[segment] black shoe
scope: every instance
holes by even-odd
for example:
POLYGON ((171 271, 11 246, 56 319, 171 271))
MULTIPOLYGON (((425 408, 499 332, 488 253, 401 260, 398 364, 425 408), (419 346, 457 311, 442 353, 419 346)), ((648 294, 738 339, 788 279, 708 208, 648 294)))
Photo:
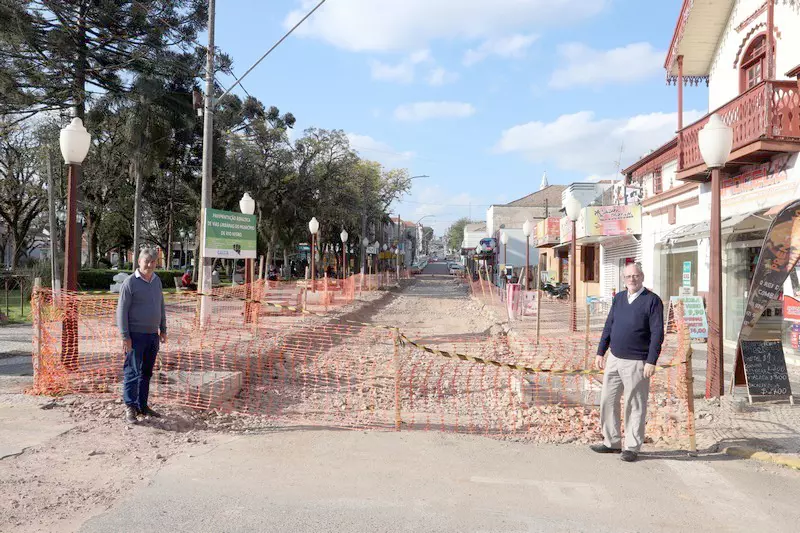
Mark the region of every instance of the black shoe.
POLYGON ((620 453, 623 451, 619 448, 610 448, 601 443, 599 444, 595 444, 590 446, 591 450, 597 453, 609 454, 614 453, 620 453))
POLYGON ((136 407, 129 405, 125 407, 125 419, 126 423, 131 424, 137 424, 138 422, 137 415, 140 413, 136 407))
POLYGON ((629 450, 623 450, 620 458, 622 461, 629 462, 634 462, 637 460, 638 456, 637 452, 636 452, 629 450))
POLYGON ((161 418, 162 416, 161 414, 153 410, 148 406, 146 406, 141 410, 141 414, 142 414, 146 417, 157 418, 161 418))

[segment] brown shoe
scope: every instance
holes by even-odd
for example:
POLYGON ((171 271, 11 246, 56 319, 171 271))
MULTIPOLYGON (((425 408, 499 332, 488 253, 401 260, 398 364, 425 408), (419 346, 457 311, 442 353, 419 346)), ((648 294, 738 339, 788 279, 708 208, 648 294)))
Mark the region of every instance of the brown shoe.
POLYGON ((601 443, 599 444, 590 445, 590 449, 596 453, 611 454, 621 453, 622 452, 621 448, 612 448, 608 447, 601 443))

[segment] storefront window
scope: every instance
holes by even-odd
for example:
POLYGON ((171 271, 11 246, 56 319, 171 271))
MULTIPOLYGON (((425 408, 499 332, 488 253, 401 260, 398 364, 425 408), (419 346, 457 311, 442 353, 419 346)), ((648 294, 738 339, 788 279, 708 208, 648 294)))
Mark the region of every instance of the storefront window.
MULTIPOLYGON (((723 275, 725 286, 724 317, 725 327, 725 339, 736 343, 744 315, 750 288, 764 236, 764 232, 735 234, 728 239, 723 266, 723 275)), ((753 332, 753 339, 777 339, 781 336, 782 306, 782 301, 772 301, 762 315, 753 332)))

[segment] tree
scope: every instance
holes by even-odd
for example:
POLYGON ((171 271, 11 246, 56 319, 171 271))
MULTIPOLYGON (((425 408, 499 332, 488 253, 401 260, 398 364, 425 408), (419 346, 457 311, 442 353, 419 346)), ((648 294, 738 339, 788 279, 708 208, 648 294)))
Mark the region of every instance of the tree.
POLYGON ((462 217, 453 223, 447 230, 447 239, 448 247, 453 250, 460 250, 463 241, 464 233, 464 228, 467 224, 474 223, 468 217, 462 217))
POLYGON ((0 114, 20 114, 19 122, 41 111, 74 108, 75 115, 83 119, 91 94, 120 94, 128 91, 131 72, 155 75, 173 72, 181 66, 167 50, 176 48, 193 49, 197 33, 205 28, 207 13, 206 2, 195 0, 18 0, 0 3, 0 90, 5 96, 0 105, 0 114))
POLYGON ((23 255, 27 252, 28 246, 37 235, 36 224, 43 221, 47 200, 46 189, 40 168, 40 151, 32 135, 18 129, 4 129, 0 136, 0 216, 7 227, 12 246, 10 268, 15 269, 23 255))
POLYGON ((424 226, 422 234, 423 236, 422 241, 422 245, 423 253, 427 255, 430 253, 430 243, 433 239, 434 235, 434 231, 432 227, 424 226))

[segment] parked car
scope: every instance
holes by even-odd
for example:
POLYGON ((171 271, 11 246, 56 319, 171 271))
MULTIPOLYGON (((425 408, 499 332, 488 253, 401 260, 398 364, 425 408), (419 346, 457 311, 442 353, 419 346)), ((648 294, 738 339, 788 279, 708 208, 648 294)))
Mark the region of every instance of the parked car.
POLYGON ((456 263, 452 263, 449 267, 449 274, 451 275, 455 275, 462 274, 465 270, 463 265, 456 263))

